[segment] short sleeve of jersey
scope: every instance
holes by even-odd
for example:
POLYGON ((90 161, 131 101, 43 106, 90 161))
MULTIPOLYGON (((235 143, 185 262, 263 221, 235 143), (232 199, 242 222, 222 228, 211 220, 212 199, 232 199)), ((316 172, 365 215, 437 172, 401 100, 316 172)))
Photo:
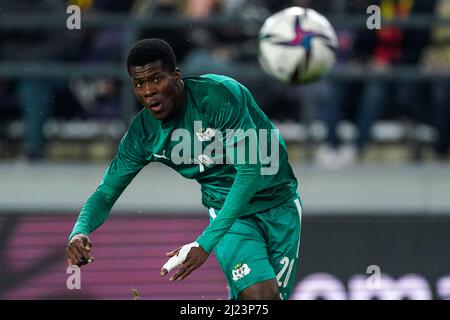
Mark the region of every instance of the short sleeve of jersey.
POLYGON ((209 125, 221 131, 226 149, 226 158, 231 160, 237 172, 232 186, 218 215, 196 240, 204 250, 209 253, 216 245, 239 216, 242 210, 246 206, 253 195, 258 189, 260 181, 260 167, 258 143, 255 125, 248 110, 247 105, 248 96, 245 88, 230 79, 212 86, 208 95, 207 105, 204 112, 205 118, 209 125))
POLYGON ((258 138, 256 126, 252 119, 247 106, 251 99, 250 94, 247 89, 231 79, 220 82, 209 89, 207 102, 205 108, 205 119, 210 126, 221 131, 223 141, 222 144, 225 147, 228 160, 232 163, 240 165, 246 163, 253 162, 259 162, 258 138))
POLYGON ((247 109, 247 90, 232 80, 226 80, 210 88, 208 95, 210 97, 205 108, 205 118, 213 128, 220 129, 223 133, 230 129, 242 129, 244 130, 256 128, 247 109))

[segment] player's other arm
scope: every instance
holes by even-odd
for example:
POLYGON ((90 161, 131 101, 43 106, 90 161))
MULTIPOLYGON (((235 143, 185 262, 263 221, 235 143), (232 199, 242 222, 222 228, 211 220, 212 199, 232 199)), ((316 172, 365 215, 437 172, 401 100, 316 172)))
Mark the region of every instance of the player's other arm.
MULTIPOLYGON (((232 149, 234 155, 243 154, 245 155, 244 161, 239 161, 239 156, 232 162, 237 172, 232 186, 229 192, 222 208, 216 219, 205 229, 200 237, 194 242, 197 245, 192 247, 178 270, 169 280, 180 280, 186 277, 195 269, 205 262, 209 254, 223 237, 245 208, 250 200, 259 188, 261 179, 261 165, 259 157, 258 134, 255 126, 245 105, 245 95, 234 94, 226 89, 219 93, 222 100, 215 105, 221 105, 221 108, 217 108, 210 113, 211 118, 210 122, 223 132, 225 132, 229 129, 235 129, 229 131, 229 135, 225 135, 225 145, 227 149, 232 149), (255 161, 248 161, 251 159, 255 161)), ((168 253, 169 256, 173 256, 178 253, 179 249, 168 253)), ((162 269, 160 274, 164 275, 168 273, 162 269)))
POLYGON ((88 235, 102 225, 106 219, 112 207, 124 190, 140 170, 144 167, 146 163, 137 146, 137 141, 134 136, 129 130, 122 139, 115 157, 105 171, 102 181, 94 193, 88 199, 81 210, 72 231, 69 236, 69 242, 67 246, 67 261, 69 265, 76 265, 80 266, 93 261, 91 254, 91 249, 92 245, 88 235))
POLYGON ((172 269, 181 264, 179 270, 169 279, 172 281, 183 279, 206 261, 210 253, 223 237, 239 216, 242 211, 258 189, 260 178, 260 165, 256 164, 245 164, 241 165, 236 165, 237 173, 233 184, 222 208, 216 219, 205 229, 200 237, 194 242, 185 245, 173 251, 167 253, 167 256, 172 258, 161 268, 160 274, 164 276, 172 269))
POLYGON ((211 122, 224 133, 224 143, 227 152, 227 156, 236 170, 236 175, 234 181, 225 201, 218 215, 204 231, 197 241, 201 247, 209 254, 223 237, 232 225, 245 209, 251 199, 259 188, 261 180, 261 164, 259 156, 259 145, 257 129, 250 115, 247 105, 251 99, 251 94, 247 89, 241 86, 236 82, 229 81, 221 87, 221 108, 215 108, 212 114, 211 122))
MULTIPOLYGON (((221 210, 217 216, 203 232, 201 236, 196 240, 203 249, 209 254, 223 237, 232 225, 240 216, 245 209, 251 199, 257 191, 260 185, 261 177, 261 165, 258 157, 257 163, 253 163, 233 164, 237 172, 234 181, 221 210)), ((241 148, 248 148, 248 142, 240 141, 234 147, 236 152, 240 152, 241 148)), ((260 153, 255 145, 255 150, 250 150, 250 152, 260 153)))

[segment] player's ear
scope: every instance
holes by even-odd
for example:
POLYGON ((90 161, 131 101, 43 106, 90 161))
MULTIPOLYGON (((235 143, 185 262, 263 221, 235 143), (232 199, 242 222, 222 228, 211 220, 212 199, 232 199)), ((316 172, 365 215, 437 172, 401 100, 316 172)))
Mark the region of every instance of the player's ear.
POLYGON ((175 80, 175 84, 178 86, 180 85, 181 81, 181 72, 179 68, 175 68, 174 72, 173 70, 173 75, 175 80))
POLYGON ((179 68, 175 68, 174 72, 173 73, 173 74, 175 77, 177 83, 181 81, 181 72, 179 68))

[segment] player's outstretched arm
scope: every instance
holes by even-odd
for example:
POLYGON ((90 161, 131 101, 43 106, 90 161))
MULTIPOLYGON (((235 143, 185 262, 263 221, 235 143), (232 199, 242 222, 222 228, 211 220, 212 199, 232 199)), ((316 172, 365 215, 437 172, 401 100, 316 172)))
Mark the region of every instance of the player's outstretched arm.
POLYGON ((69 236, 69 243, 67 247, 67 258, 69 264, 83 265, 93 261, 93 259, 90 255, 91 243, 87 235, 94 231, 105 222, 111 209, 124 190, 138 173, 148 162, 140 150, 135 148, 136 143, 140 138, 133 128, 134 120, 129 129, 120 142, 117 153, 105 171, 101 182, 95 192, 91 195, 83 206, 78 216, 73 229, 69 236))
POLYGON ((67 262, 69 266, 74 265, 81 266, 90 263, 94 261, 94 258, 90 255, 92 246, 90 239, 85 235, 81 234, 77 234, 72 237, 67 246, 66 249, 67 262))

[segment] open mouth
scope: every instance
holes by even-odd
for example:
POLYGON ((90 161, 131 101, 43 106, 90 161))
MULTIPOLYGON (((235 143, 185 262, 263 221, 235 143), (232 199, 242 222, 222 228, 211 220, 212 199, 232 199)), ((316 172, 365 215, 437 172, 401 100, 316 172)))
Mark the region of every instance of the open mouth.
POLYGON ((148 107, 151 111, 155 112, 159 112, 162 108, 162 103, 160 102, 155 102, 151 104, 148 107))

